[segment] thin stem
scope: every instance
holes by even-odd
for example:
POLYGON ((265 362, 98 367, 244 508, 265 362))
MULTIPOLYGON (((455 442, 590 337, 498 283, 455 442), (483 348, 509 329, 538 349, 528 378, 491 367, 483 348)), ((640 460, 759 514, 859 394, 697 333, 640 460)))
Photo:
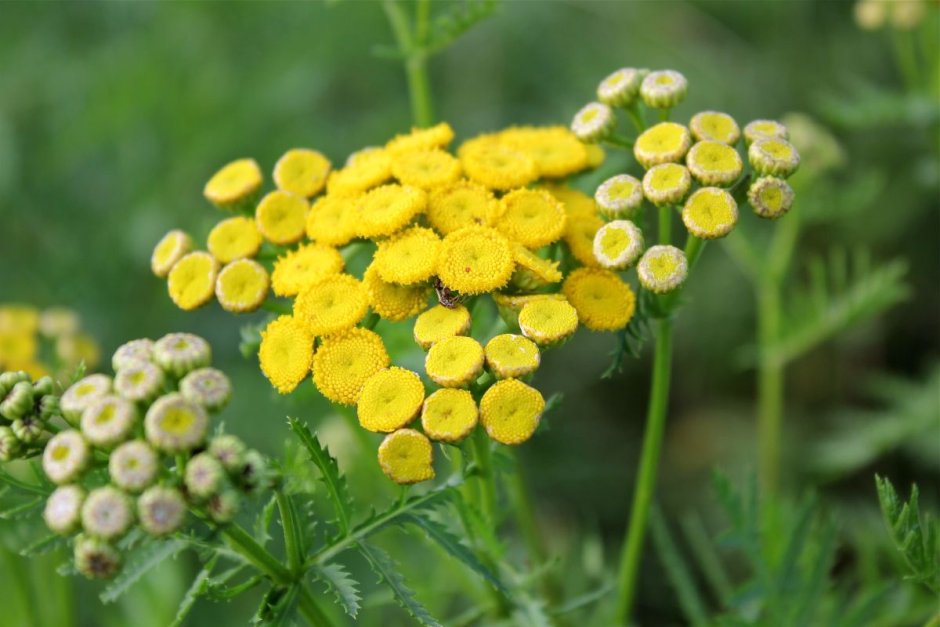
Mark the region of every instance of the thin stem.
POLYGON ((604 142, 614 147, 624 149, 628 151, 632 151, 634 140, 616 133, 612 133, 604 138, 604 142))
POLYGON ((660 122, 669 121, 670 116, 671 108, 666 108, 664 109, 658 109, 658 115, 660 122))
POLYGON ((284 586, 291 584, 293 579, 292 574, 279 560, 255 541, 253 537, 241 527, 235 524, 230 524, 222 529, 222 533, 229 542, 233 549, 242 555, 260 571, 270 578, 274 583, 284 586))
POLYGON ((705 241, 695 236, 690 233, 687 238, 686 244, 684 252, 687 260, 689 272, 693 269, 704 247, 705 241))
POLYGON ((476 460, 480 470, 482 510, 486 519, 495 522, 497 513, 497 492, 493 469, 489 439, 483 429, 476 429, 472 436, 472 441, 476 460))
POLYGON ((618 571, 615 624, 626 625, 631 612, 636 589, 639 567, 656 479, 665 427, 669 393, 672 349, 672 321, 668 317, 656 320, 656 342, 653 365, 653 372, 647 420, 629 524, 618 571))
POLYGON ((671 206, 659 207, 659 217, 658 228, 659 244, 669 244, 671 241, 671 231, 673 207, 671 206))
POLYGON ((639 106, 638 101, 634 101, 630 106, 625 109, 639 134, 646 129, 646 124, 639 106))
POLYGON ((784 374, 783 363, 769 354, 771 345, 779 335, 781 319, 780 314, 781 297, 780 285, 774 277, 766 276, 764 281, 759 284, 757 295, 759 357, 758 366, 758 414, 757 418, 758 436, 759 471, 763 494, 774 494, 778 488, 780 458, 780 442, 782 434, 784 374))
POLYGON ((915 40, 911 31, 892 28, 891 32, 895 61, 904 81, 905 87, 908 93, 915 93, 920 86, 919 70, 915 40))
POLYGON ((285 550, 287 557, 287 567, 296 577, 301 571, 304 559, 304 550, 296 519, 295 513, 290 498, 279 488, 275 493, 276 501, 283 530, 285 550))
POLYGON ((305 585, 300 584, 299 588, 298 607, 301 613, 313 627, 329 627, 334 624, 331 619, 327 616, 319 606, 305 585))
POLYGON ((414 124, 419 127, 431 126, 434 118, 427 68, 427 55, 423 47, 428 32, 429 0, 418 0, 414 30, 409 23, 408 19, 398 0, 383 0, 382 4, 396 40, 399 51, 404 59, 404 63, 414 124))

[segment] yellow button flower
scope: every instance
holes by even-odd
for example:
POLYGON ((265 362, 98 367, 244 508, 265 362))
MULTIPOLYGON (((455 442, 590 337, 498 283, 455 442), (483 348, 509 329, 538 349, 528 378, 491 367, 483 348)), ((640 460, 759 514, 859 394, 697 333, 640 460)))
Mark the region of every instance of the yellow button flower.
POLYGON ((216 280, 215 289, 216 298, 224 310, 237 313, 251 312, 260 307, 267 297, 270 281, 267 270, 257 262, 249 259, 240 259, 230 263, 223 267, 216 280))
POLYGON ((578 314, 574 307, 565 300, 551 299, 534 299, 523 306, 518 317, 518 323, 523 335, 541 346, 551 346, 562 342, 571 336, 578 327, 578 314))
POLYGON ((440 239, 433 230, 422 227, 411 227, 386 240, 380 242, 374 256, 374 266, 384 281, 404 285, 409 285, 426 281, 436 272, 440 245, 440 239))
POLYGON ((379 149, 358 152, 342 169, 333 171, 329 176, 327 182, 327 189, 330 194, 339 194, 346 195, 364 192, 387 181, 391 176, 391 157, 385 150, 379 149))
POLYGON ((661 122, 644 131, 637 139, 634 145, 634 154, 637 160, 643 167, 648 168, 658 164, 673 162, 679 162, 691 146, 691 136, 688 129, 684 126, 673 122, 661 122))
POLYGON ((424 387, 418 375, 410 370, 398 367, 392 367, 377 372, 365 381, 359 396, 357 410, 359 421, 362 427, 373 432, 392 432, 405 426, 414 419, 421 407, 424 399, 424 387))
POLYGON ((564 294, 577 311, 579 321, 587 328, 596 331, 614 331, 625 327, 633 316, 635 308, 635 297, 632 289, 615 274, 607 270, 588 268, 579 268, 569 274, 562 288, 564 294))
POLYGON ((458 155, 465 175, 472 180, 491 189, 504 191, 524 186, 538 179, 538 169, 532 157, 500 142, 495 135, 484 135, 467 141, 459 148, 458 155))
POLYGON ((372 190, 360 197, 352 207, 351 226, 357 235, 367 238, 372 238, 391 235, 408 225, 418 214, 425 210, 427 202, 427 195, 423 190, 413 187, 394 184, 387 184, 372 190))
POLYGON ((158 242, 151 256, 151 269, 157 277, 164 278, 168 275, 172 268, 181 258, 192 250, 193 244, 191 237, 183 231, 175 229, 170 231, 158 242))
POLYGON ((571 123, 571 130, 581 141, 591 143, 597 142, 605 138, 614 128, 616 121, 613 111, 608 105, 597 102, 591 102, 576 113, 571 123))
POLYGON ((594 197, 598 207, 603 214, 609 217, 629 217, 634 215, 641 205, 644 197, 641 182, 632 176, 625 174, 620 174, 609 178, 597 188, 594 197))
POLYGON ((433 453, 431 443, 425 435, 418 431, 411 429, 401 429, 387 435, 378 449, 378 459, 383 472, 393 481, 400 484, 411 484, 416 483, 434 478, 433 459, 433 453))
POLYGON ((316 336, 330 335, 353 327, 364 317, 368 308, 368 295, 364 285, 353 276, 346 274, 336 274, 324 278, 303 288, 294 302, 294 315, 305 324, 309 332, 316 336))
POLYGON ((564 296, 556 293, 538 294, 508 294, 497 292, 491 294, 501 316, 508 326, 518 326, 518 316, 524 306, 533 301, 543 299, 550 299, 566 301, 564 296))
POLYGON ((296 194, 279 190, 267 194, 261 201, 256 210, 255 216, 258 229, 265 239, 277 245, 287 245, 299 241, 305 234, 306 221, 309 205, 305 198, 296 194))
POLYGON ((413 333, 414 339, 424 350, 428 350, 433 344, 445 338, 464 334, 470 329, 470 318, 469 311, 462 305, 452 308, 448 308, 441 305, 437 305, 418 316, 415 322, 413 333))
POLYGON ((525 336, 514 334, 501 334, 492 338, 486 345, 484 350, 486 365, 493 374, 499 379, 524 377, 536 371, 540 364, 540 353, 536 344, 525 336))
POLYGON ((343 270, 344 262, 342 255, 335 248, 319 243, 314 243, 301 246, 295 250, 289 251, 275 261, 271 279, 274 292, 280 296, 295 296, 305 287, 322 279, 339 273, 343 270))
POLYGON ((189 311, 197 308, 207 303, 212 298, 218 269, 218 262, 208 252, 199 251, 188 254, 181 258, 173 267, 168 276, 168 292, 174 303, 181 309, 189 311))
POLYGON ((313 380, 320 392, 329 400, 346 405, 355 405, 363 385, 371 376, 389 366, 390 359, 381 337, 369 329, 354 328, 339 334, 325 338, 317 349, 313 357, 313 380))
POLYGON ((562 203, 569 221, 573 218, 578 217, 590 216, 595 217, 598 215, 598 208, 594 198, 578 190, 572 188, 566 185, 554 185, 543 185, 552 195, 562 203))
POLYGON ((611 269, 622 269, 633 265, 640 256, 643 250, 644 242, 642 232, 633 222, 625 220, 616 220, 606 224, 597 232, 594 242, 594 251, 595 257, 603 267, 611 269))
POLYGON ((474 338, 463 336, 452 336, 441 340, 432 345, 426 356, 425 363, 425 370, 429 378, 442 387, 464 387, 476 379, 482 371, 484 362, 484 352, 482 347, 474 338))
POLYGON ((776 138, 759 139, 751 144, 748 150, 748 158, 752 167, 759 175, 785 178, 791 175, 797 170, 800 163, 800 157, 795 147, 785 140, 776 138))
POLYGON ((516 267, 512 277, 512 284, 524 290, 534 290, 561 281, 562 274, 558 267, 558 262, 543 258, 519 243, 513 243, 513 257, 516 267))
POLYGON ((637 267, 637 273, 641 284, 647 289, 655 293, 667 293, 679 287, 687 277, 688 265, 683 251, 675 247, 667 245, 657 245, 648 249, 641 259, 637 267))
POLYGON ((262 184, 263 178, 261 170, 256 161, 246 158, 231 162, 218 171, 206 184, 204 188, 204 196, 212 203, 221 209, 236 209, 248 204, 255 196, 262 184))
POLYGON ((673 70, 662 70, 651 72, 645 76, 640 86, 640 95, 644 103, 650 108, 665 109, 673 107, 683 100, 687 92, 687 79, 680 73, 673 70))
POLYGON ((586 146, 567 128, 560 125, 550 127, 515 127, 503 131, 498 135, 501 142, 529 156, 534 162, 540 178, 565 178, 588 167, 588 152, 586 146))
POLYGON ((247 217, 240 216, 226 219, 216 224, 209 234, 207 244, 208 250, 219 262, 224 264, 238 259, 255 257, 262 243, 262 239, 254 220, 247 217))
POLYGON ((789 136, 787 128, 781 123, 775 120, 760 119, 749 122, 744 128, 743 132, 745 140, 748 145, 763 139, 777 139, 788 140, 789 136))
POLYGON ((647 171, 643 179, 643 188, 644 194, 649 201, 659 207, 680 203, 688 193, 692 182, 691 176, 687 168, 681 165, 672 163, 666 163, 654 166, 647 171))
POLYGON ((713 141, 732 146, 740 139, 740 130, 736 121, 728 114, 715 111, 705 111, 695 114, 692 118, 689 125, 693 137, 698 141, 713 141))
POLYGON ((432 227, 442 234, 446 235, 466 226, 490 226, 498 211, 498 203, 490 190, 479 184, 463 180, 434 191, 429 197, 427 211, 428 219, 432 227))
POLYGON ((788 212, 792 205, 795 196, 793 190, 787 182, 781 179, 773 177, 759 177, 750 187, 748 191, 748 199, 756 214, 763 218, 776 219, 788 212))
POLYGON ((597 232, 605 223, 598 215, 580 215, 578 216, 569 216, 563 238, 572 256, 583 265, 591 267, 599 267, 599 261, 594 257, 593 247, 594 239, 597 232))
POLYGON ((427 436, 438 441, 455 442, 463 439, 471 432, 478 422, 478 409, 471 393, 467 390, 448 388, 435 391, 425 399, 421 415, 422 428, 427 436))
POLYGON ((448 123, 443 122, 429 128, 413 128, 410 133, 396 136, 386 144, 386 151, 396 156, 409 152, 442 148, 446 148, 454 138, 454 131, 448 123))
POLYGON ((714 187, 704 187, 693 193, 686 202, 682 211, 682 219, 689 232, 697 237, 704 239, 720 238, 731 232, 737 222, 738 216, 737 205, 732 195, 725 190, 714 187))
POLYGON ((355 235, 350 218, 353 208, 358 200, 358 196, 328 195, 317 200, 313 205, 307 215, 306 224, 306 233, 309 238, 319 243, 334 246, 342 246, 349 242, 355 235))
POLYGON ((494 226, 505 235, 529 248, 538 248, 552 243, 560 238, 564 231, 566 215, 563 205, 547 191, 543 189, 519 189, 508 193, 500 199, 499 214, 494 226))
POLYGON ((460 162, 450 154, 439 149, 406 152, 396 157, 392 164, 392 173, 401 184, 417 187, 426 190, 430 190, 452 184, 460 178, 461 171, 460 162))
POLYGON ((598 85, 597 92, 598 99, 603 103, 613 107, 626 107, 632 104, 638 96, 643 79, 648 74, 647 70, 632 68, 620 68, 609 75, 598 85))
POLYGON ((381 277, 373 264, 367 268, 364 274, 363 281, 368 293, 370 306, 374 312, 384 319, 392 321, 401 321, 417 315, 427 308, 429 298, 433 288, 427 284, 419 284, 411 286, 398 285, 384 281, 381 277))
POLYGON ((32 334, 36 332, 40 325, 40 313, 36 308, 28 305, 14 304, 8 304, 4 305, 0 305, 0 331, 32 334))
POLYGON ((503 444, 512 445, 519 444, 529 439, 537 428, 545 406, 545 401, 539 391, 515 379, 506 379, 497 382, 486 391, 481 400, 480 407, 480 421, 489 436, 494 440, 503 444))
POLYGON ((701 141, 693 145, 686 157, 686 165, 693 177, 704 185, 719 186, 731 185, 740 175, 743 170, 743 162, 739 154, 734 148, 718 142, 706 141, 701 141))
POLYGON ((494 290, 503 286, 509 281, 515 265, 509 240, 492 227, 465 227, 446 236, 443 241, 439 253, 438 276, 445 286, 452 290, 465 294, 478 294, 494 290))
POLYGON ((323 190, 331 170, 331 163, 324 155, 315 150, 298 148, 289 150, 279 159, 275 165, 273 176, 274 182, 278 189, 308 198, 314 196, 323 190))
POLYGON ((291 393, 310 371, 313 354, 313 336, 300 321, 291 316, 283 315, 270 322, 262 332, 259 353, 260 366, 264 374, 275 388, 282 394, 291 393))

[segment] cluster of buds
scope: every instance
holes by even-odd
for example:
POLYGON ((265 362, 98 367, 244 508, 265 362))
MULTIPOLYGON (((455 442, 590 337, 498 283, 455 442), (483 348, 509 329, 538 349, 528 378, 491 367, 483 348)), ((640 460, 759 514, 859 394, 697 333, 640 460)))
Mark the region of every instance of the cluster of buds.
POLYGON ((121 556, 116 542, 137 524, 147 535, 158 537, 178 531, 185 523, 188 510, 222 525, 236 516, 242 496, 267 483, 266 460, 231 434, 210 436, 210 415, 224 408, 231 394, 231 383, 223 373, 210 367, 211 351, 205 339, 186 333, 173 333, 158 340, 138 339, 121 346, 113 355, 114 376, 92 374, 79 379, 59 396, 50 377, 32 383, 25 372, 8 372, 0 375, 0 414, 13 424, 0 427, 0 447, 4 459, 40 455, 43 472, 56 487, 48 498, 44 511, 45 523, 55 533, 73 537, 76 569, 89 577, 108 578, 120 569, 121 556))
POLYGON ((895 29, 906 31, 914 29, 922 23, 928 11, 937 7, 928 7, 928 0, 857 0, 854 6, 854 17, 857 24, 860 28, 870 31, 878 30, 888 26, 895 29))
POLYGON ((62 379, 73 371, 82 362, 89 368, 96 367, 100 354, 98 345, 92 337, 82 330, 79 316, 75 311, 61 307, 52 307, 42 310, 23 304, 0 304, 0 371, 24 371, 36 380, 48 374, 62 379))

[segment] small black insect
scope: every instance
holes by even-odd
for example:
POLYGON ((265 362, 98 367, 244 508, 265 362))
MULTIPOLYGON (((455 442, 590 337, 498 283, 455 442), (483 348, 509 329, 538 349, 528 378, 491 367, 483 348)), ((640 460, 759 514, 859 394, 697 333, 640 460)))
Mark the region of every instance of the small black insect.
POLYGON ((440 279, 435 279, 435 288, 439 302, 443 306, 450 309, 454 309, 463 301, 464 297, 458 293, 449 289, 442 283, 440 279))

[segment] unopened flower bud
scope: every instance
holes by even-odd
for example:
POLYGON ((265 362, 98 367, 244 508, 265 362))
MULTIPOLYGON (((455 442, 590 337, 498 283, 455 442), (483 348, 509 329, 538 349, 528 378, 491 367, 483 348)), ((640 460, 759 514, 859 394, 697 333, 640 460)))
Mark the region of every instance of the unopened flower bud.
POLYGON ((691 134, 685 126, 672 122, 661 122, 649 128, 639 135, 634 145, 634 156, 643 167, 648 169, 655 165, 673 162, 679 162, 685 155, 691 146, 691 134))
POLYGON ((785 178, 796 172, 800 162, 800 157, 795 147, 785 140, 779 139, 763 139, 752 143, 747 151, 750 164, 757 173, 764 176, 771 176, 785 178))
POLYGON ((53 532, 62 535, 69 535, 78 529, 81 517, 81 510, 85 497, 85 492, 80 486, 72 484, 61 486, 55 489, 47 500, 43 514, 46 525, 53 532))
POLYGON ((675 163, 666 163, 654 166, 647 171, 643 179, 643 190, 646 197, 650 202, 658 207, 664 207, 680 203, 688 194, 692 181, 690 173, 686 167, 675 163))
POLYGON ((34 404, 34 400, 32 384, 27 381, 20 381, 13 386, 0 403, 0 415, 11 421, 24 417, 28 413, 32 411, 34 404))
POLYGON ((42 465, 45 473, 53 483, 60 484, 69 483, 84 471, 90 459, 90 448, 78 430, 66 430, 57 434, 50 439, 43 452, 42 465))
POLYGON ((137 505, 138 517, 141 525, 148 534, 155 536, 161 536, 174 532, 180 528, 184 520, 186 512, 186 504, 178 489, 166 487, 156 486, 147 490, 138 498, 137 505))
POLYGON ((681 102, 686 96, 688 85, 686 78, 679 72, 672 70, 663 70, 649 73, 643 80, 640 89, 640 95, 644 103, 651 108, 662 109, 672 108, 681 102))
POLYGON ((736 181, 743 171, 743 162, 737 151, 732 147, 718 142, 708 141, 702 141, 693 145, 686 156, 686 165, 693 177, 703 185, 716 186, 727 186, 736 181))
POLYGON ((116 374, 114 385, 115 391, 123 398, 136 403, 146 403, 151 401, 159 395, 163 387, 165 376, 163 370, 152 362, 139 360, 123 366, 116 374))
POLYGON ((748 191, 748 199, 756 214, 761 217, 771 219, 776 219, 788 212, 792 205, 795 195, 789 184, 784 180, 773 177, 761 177, 752 183, 748 191))
POLYGON ((252 449, 247 451, 244 456, 244 465, 241 474, 241 482, 247 491, 253 491, 267 485, 271 477, 269 467, 266 458, 257 450, 252 449))
POLYGON ((74 547, 74 557, 76 569, 87 577, 97 579, 110 579, 117 573, 121 566, 121 555, 110 543, 97 538, 83 535, 76 539, 74 547))
POLYGON ((198 368, 208 366, 211 361, 211 349, 208 343, 201 337, 187 333, 171 333, 158 340, 154 345, 153 350, 154 359, 165 371, 177 377, 182 377, 189 372, 198 368))
POLYGON ((688 264, 683 251, 675 247, 667 245, 657 245, 648 249, 641 259, 637 267, 637 273, 641 284, 648 290, 655 293, 667 293, 673 291, 685 281, 688 273, 688 264))
POLYGON ((99 398, 109 393, 112 388, 112 379, 104 374, 94 374, 85 377, 69 387, 61 397, 59 403, 64 418, 74 425, 78 424, 84 410, 99 398))
POLYGON ((46 395, 51 395, 55 390, 55 382, 53 378, 47 375, 34 382, 32 386, 33 393, 35 398, 39 398, 46 395))
POLYGON ((157 477, 159 460, 157 454, 149 444, 142 440, 134 440, 120 444, 110 455, 108 461, 109 474, 112 482, 120 488, 129 492, 139 492, 153 483, 157 477))
POLYGON ((642 253, 644 245, 644 239, 641 231, 633 222, 625 220, 617 220, 609 223, 600 228, 595 236, 593 246, 594 256, 602 266, 612 269, 622 269, 633 265, 642 253))
POLYGON ((103 447, 110 447, 127 439, 130 435, 138 420, 138 414, 136 406, 130 401, 117 395, 107 395, 98 399, 83 412, 80 424, 82 433, 87 441, 96 446, 103 447))
POLYGON ((571 131, 582 141, 588 143, 595 143, 605 138, 613 129, 615 121, 613 112, 609 106, 593 101, 581 109, 574 117, 571 124, 571 131))
POLYGON ((620 174, 609 178, 597 188, 594 196, 597 206, 601 213, 609 217, 629 217, 634 215, 644 199, 641 182, 632 176, 625 174, 620 174))
POLYGON ((632 104, 639 94, 641 84, 648 71, 634 68, 621 68, 607 76, 599 85, 597 89, 597 94, 599 101, 609 106, 620 107, 626 107, 632 104))
POLYGON ((722 237, 731 232, 737 222, 738 216, 737 203, 729 192, 720 188, 712 187, 703 187, 694 192, 685 203, 682 212, 682 218, 686 227, 691 234, 702 239, 713 239, 722 237))
POLYGON ((182 395, 189 400, 202 406, 210 412, 220 411, 228 402, 231 396, 232 386, 227 376, 219 370, 212 368, 200 368, 189 373, 180 381, 179 390, 182 395))
POLYGON ((31 380, 29 374, 24 371, 7 371, 0 374, 0 398, 5 397, 14 386, 18 382, 31 380))
POLYGON ((0 461, 9 461, 15 458, 22 448, 22 443, 17 437, 12 428, 4 425, 0 427, 0 461))
POLYGON ((202 407, 187 400, 177 392, 162 397, 152 404, 145 417, 145 433, 148 441, 159 450, 172 454, 189 451, 201 444, 205 439, 209 423, 209 418, 202 407))
POLYGON ((210 516, 215 522, 222 523, 230 522, 237 514, 241 503, 241 499, 238 493, 230 488, 210 497, 206 504, 206 508, 210 516))
POLYGON ((43 432, 44 424, 38 414, 32 413, 20 419, 14 421, 11 425, 11 429, 19 440, 25 444, 29 444, 35 442, 43 432))
POLYGON ((90 492, 84 502, 81 512, 82 527, 87 534, 106 540, 116 539, 125 534, 133 522, 133 513, 129 499, 125 493, 112 486, 105 486, 95 489, 90 492))
POLYGON ((228 473, 232 474, 241 472, 244 468, 246 447, 243 441, 236 436, 229 434, 225 434, 214 437, 209 443, 208 452, 219 461, 228 473))
POLYGON ((61 411, 59 397, 54 395, 46 395, 41 398, 38 407, 40 418, 45 421, 51 420, 53 418, 61 415, 61 411))
POLYGON ((112 357, 112 366, 114 371, 118 372, 122 369, 138 361, 151 361, 152 357, 153 342, 149 339, 143 338, 129 341, 118 348, 114 353, 112 357))
POLYGON ((693 137, 698 141, 713 141, 732 146, 740 139, 740 129, 734 118, 725 113, 714 111, 705 111, 696 114, 691 118, 689 126, 693 137))
POLYGON ((744 128, 743 132, 746 144, 749 145, 757 141, 764 139, 779 139, 788 140, 789 135, 786 127, 778 121, 765 119, 758 119, 747 124, 744 128))
POLYGON ((184 481, 187 491, 197 499, 205 499, 219 492, 225 484, 225 471, 220 462, 207 451, 196 455, 187 462, 185 470, 184 481))

